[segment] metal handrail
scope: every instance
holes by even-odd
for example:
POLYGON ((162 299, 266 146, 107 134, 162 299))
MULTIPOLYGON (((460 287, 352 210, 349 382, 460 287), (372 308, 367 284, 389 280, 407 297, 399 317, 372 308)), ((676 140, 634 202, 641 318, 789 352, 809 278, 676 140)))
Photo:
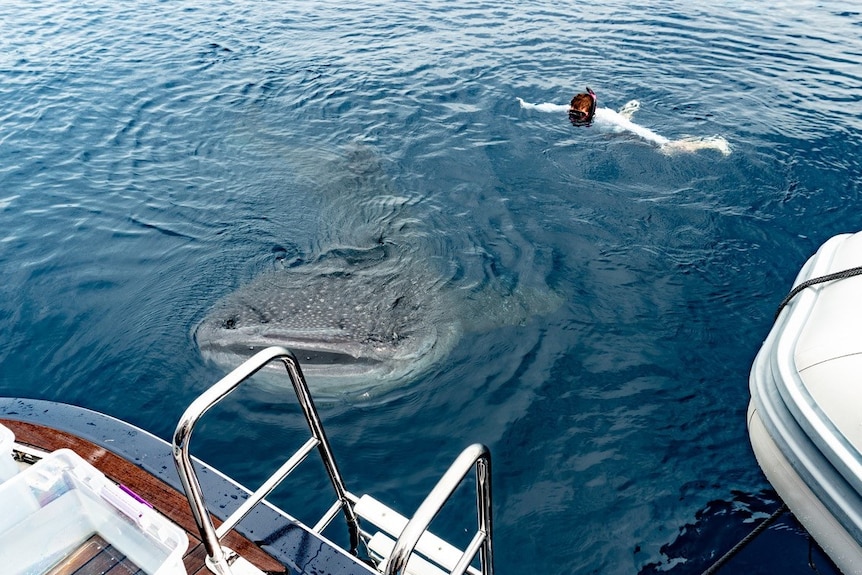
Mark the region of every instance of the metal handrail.
MULTIPOLYGON (((173 437, 173 454, 178 473, 208 556, 207 563, 217 575, 231 575, 229 564, 231 560, 226 555, 220 544, 220 539, 259 503, 316 447, 322 459, 337 497, 334 508, 341 507, 346 519, 350 536, 351 552, 355 553, 359 542, 359 521, 349 501, 342 477, 334 460, 331 449, 298 362, 293 353, 282 347, 270 347, 257 353, 204 392, 188 407, 180 419, 173 437), (281 360, 285 367, 311 432, 312 437, 227 519, 217 531, 205 504, 201 487, 191 461, 189 446, 192 432, 199 419, 212 407, 233 391, 237 386, 275 359, 281 360)), ((326 526, 321 522, 317 522, 321 529, 326 526)))
POLYGON ((480 555, 482 575, 493 575, 492 528, 491 483, 491 462, 490 453, 487 447, 478 443, 469 446, 463 451, 439 481, 420 506, 404 528, 397 540, 386 566, 385 575, 394 575, 403 573, 410 557, 420 538, 427 530, 431 522, 472 468, 476 466, 476 495, 478 515, 478 530, 450 575, 463 575, 478 551, 480 555))

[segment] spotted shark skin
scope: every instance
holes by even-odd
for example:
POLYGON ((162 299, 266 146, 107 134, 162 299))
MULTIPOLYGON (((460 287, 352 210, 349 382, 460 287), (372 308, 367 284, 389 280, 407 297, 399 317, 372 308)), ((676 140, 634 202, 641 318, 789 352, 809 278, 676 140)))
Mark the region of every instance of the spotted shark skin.
MULTIPOLYGON (((548 289, 522 289, 491 280, 480 286, 462 286, 436 269, 423 247, 427 236, 410 212, 412 199, 396 193, 373 153, 363 147, 351 151, 346 162, 336 163, 345 173, 329 180, 338 190, 321 191, 336 204, 323 212, 325 245, 314 255, 286 263, 281 268, 266 271, 217 303, 195 329, 194 338, 202 356, 229 371, 258 350, 276 344, 294 351, 316 397, 364 397, 378 394, 417 378, 448 355, 466 331, 524 322, 528 316, 558 308, 562 299, 548 289)), ((283 376, 279 385, 290 385, 283 376)))

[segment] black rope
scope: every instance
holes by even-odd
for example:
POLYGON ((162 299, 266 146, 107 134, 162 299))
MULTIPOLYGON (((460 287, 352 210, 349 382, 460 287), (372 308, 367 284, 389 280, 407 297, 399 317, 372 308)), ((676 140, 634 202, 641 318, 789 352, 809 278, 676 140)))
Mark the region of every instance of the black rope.
POLYGON ((776 320, 785 306, 801 291, 813 285, 835 280, 848 278, 853 276, 862 275, 862 267, 855 267, 846 270, 807 280, 794 287, 778 306, 774 319, 776 320))
POLYGON ((814 558, 813 554, 814 548, 814 541, 812 536, 808 533, 808 541, 809 545, 808 554, 808 564, 811 569, 814 573, 818 575, 820 574, 819 570, 814 562, 814 558))
POLYGON ((712 575, 718 572, 724 565, 744 548, 748 544, 752 541, 763 531, 778 519, 789 508, 783 503, 775 512, 762 522, 707 569, 701 575, 712 575))

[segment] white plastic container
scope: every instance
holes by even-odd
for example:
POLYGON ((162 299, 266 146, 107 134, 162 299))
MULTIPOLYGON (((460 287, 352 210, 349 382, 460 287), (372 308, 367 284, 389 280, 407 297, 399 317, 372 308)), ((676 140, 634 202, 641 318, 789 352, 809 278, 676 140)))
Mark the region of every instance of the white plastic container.
POLYGON ((0 564, 5 575, 30 575, 44 573, 86 543, 96 533, 148 575, 187 575, 181 560, 189 542, 184 530, 156 512, 151 507, 109 480, 99 471, 70 450, 62 449, 54 452, 32 466, 0 485, 0 564))
POLYGON ((12 454, 14 439, 14 434, 11 430, 0 424, 0 484, 17 474, 18 470, 18 466, 15 461, 12 454))

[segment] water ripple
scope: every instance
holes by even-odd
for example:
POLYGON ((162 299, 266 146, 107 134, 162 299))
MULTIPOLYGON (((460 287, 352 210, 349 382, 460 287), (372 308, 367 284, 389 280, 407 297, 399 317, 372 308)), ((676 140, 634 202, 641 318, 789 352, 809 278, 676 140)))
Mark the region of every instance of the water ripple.
MULTIPOLYGON (((393 223, 425 249, 445 281, 473 287, 493 278, 508 286, 548 282, 567 300, 554 315, 500 331, 470 335, 446 366, 376 405, 330 406, 334 438, 344 437, 346 466, 406 504, 418 503, 437 477, 419 444, 434 443, 434 464, 474 438, 491 443, 500 480, 499 563, 517 571, 630 573, 662 561, 660 548, 710 500, 765 487, 744 438, 745 376, 774 309, 801 263, 827 236, 859 227, 853 208, 862 196, 861 14, 838 2, 739 3, 605 0, 578 11, 548 0, 514 3, 425 0, 403 3, 313 1, 172 3, 144 0, 129 5, 96 0, 84 3, 0 2, 0 269, 0 386, 4 392, 56 397, 129 418, 167 436, 180 406, 219 375, 197 357, 190 332, 212 302, 284 259, 311 257, 327 243, 348 243, 356 232, 331 225, 355 215, 393 223), (598 92, 601 105, 617 108, 634 97, 642 103, 635 120, 668 137, 722 134, 735 149, 728 158, 706 153, 667 157, 638 139, 570 125, 566 117, 523 110, 515 99, 564 103, 587 84, 598 92), (342 158, 359 143, 378 156, 377 203, 332 207, 350 194, 342 158), (410 470, 409 482, 379 476, 384 453, 398 453, 410 470)), ((277 428, 284 401, 257 399, 237 412, 277 428)), ((261 435, 261 450, 276 448, 261 435)))

